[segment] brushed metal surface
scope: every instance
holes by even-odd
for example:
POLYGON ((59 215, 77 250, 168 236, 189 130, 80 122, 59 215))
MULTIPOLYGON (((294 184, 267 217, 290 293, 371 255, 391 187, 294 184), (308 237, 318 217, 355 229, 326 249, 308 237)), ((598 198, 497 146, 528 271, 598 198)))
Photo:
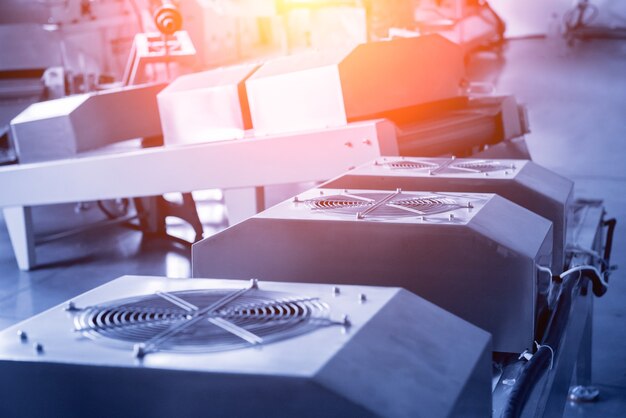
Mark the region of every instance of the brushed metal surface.
MULTIPOLYGON (((259 346, 222 352, 185 354, 166 352, 150 353, 141 362, 129 351, 95 343, 72 330, 72 314, 61 305, 0 332, 0 391, 15 394, 11 402, 0 402, 0 415, 26 417, 41 416, 41 406, 56 416, 106 416, 127 417, 140 415, 154 417, 189 416, 243 416, 247 414, 284 417, 293 416, 485 417, 491 410, 490 335, 430 303, 402 289, 361 286, 342 286, 337 294, 330 285, 261 282, 259 289, 318 297, 329 306, 331 315, 349 315, 351 327, 329 326, 285 340, 259 346), (18 329, 26 333, 26 340, 18 337, 18 329), (41 344, 41 350, 35 350, 33 344, 41 344), (36 392, 37 402, 31 402, 36 392)), ((195 289, 241 289, 248 285, 247 281, 125 276, 72 299, 77 307, 101 304, 120 297, 195 289)))
MULTIPOLYGON (((404 287, 492 333, 495 351, 520 352, 531 347, 534 337, 536 295, 545 287, 545 275, 537 275, 536 264, 550 265, 552 254, 552 227, 549 221, 496 195, 460 194, 465 200, 471 200, 473 207, 435 215, 381 219, 334 213, 327 214, 311 209, 301 202, 308 198, 345 193, 334 189, 314 189, 298 196, 299 202, 286 201, 192 246, 192 275, 231 278, 254 275, 264 280, 292 281, 294 276, 308 282, 327 282, 404 287)), ((348 190, 351 195, 362 191, 348 190)))

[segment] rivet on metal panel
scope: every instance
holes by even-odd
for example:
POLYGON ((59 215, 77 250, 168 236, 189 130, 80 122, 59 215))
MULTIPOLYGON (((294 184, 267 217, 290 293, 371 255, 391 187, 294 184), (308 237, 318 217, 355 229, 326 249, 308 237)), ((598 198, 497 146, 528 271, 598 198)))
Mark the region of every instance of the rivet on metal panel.
POLYGON ((28 336, 26 332, 22 330, 18 330, 17 333, 17 334, 19 338, 22 342, 26 342, 28 340, 28 336))
POLYGON ((450 221, 454 220, 455 217, 454 214, 449 214, 449 220, 452 220, 450 221))
POLYGON ((363 303, 367 301, 367 298, 365 294, 361 293, 358 296, 358 301, 361 303, 363 303))
POLYGON ((43 353, 44 349, 44 345, 38 342, 33 344, 33 347, 36 353, 40 354, 43 353))
POLYGON ((146 356, 145 345, 146 344, 140 343, 133 345, 133 353, 136 358, 141 359, 146 356))
POLYGON ((338 295, 340 294, 340 288, 336 286, 333 286, 332 289, 333 295, 337 296, 338 295))

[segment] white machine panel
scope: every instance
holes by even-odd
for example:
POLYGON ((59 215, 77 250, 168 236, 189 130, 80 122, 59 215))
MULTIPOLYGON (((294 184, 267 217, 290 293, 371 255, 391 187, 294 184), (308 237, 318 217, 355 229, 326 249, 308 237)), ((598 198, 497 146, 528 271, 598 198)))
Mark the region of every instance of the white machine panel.
POLYGON ((195 244, 192 249, 192 273, 194 277, 209 276, 227 278, 254 276, 266 280, 292 281, 295 276, 307 281, 404 287, 492 333, 496 352, 521 352, 533 345, 537 299, 550 280, 550 276, 537 271, 537 265, 550 266, 552 254, 552 223, 528 210, 496 195, 368 190, 313 189, 195 244))
POLYGON ((462 53, 458 46, 438 35, 430 35, 420 37, 367 43, 350 48, 312 52, 279 58, 265 63, 246 81, 246 86, 253 125, 256 131, 264 134, 341 126, 350 121, 373 117, 387 111, 455 97, 459 94, 459 86, 464 73, 462 53))
POLYGON ((20 163, 27 163, 54 160, 75 157, 78 153, 91 150, 124 140, 160 136, 161 132, 156 96, 165 86, 164 84, 147 85, 127 87, 68 97, 36 103, 31 105, 11 121, 11 133, 20 163))
POLYGON ((250 118, 244 81, 258 68, 258 64, 247 64, 236 66, 219 68, 199 73, 185 75, 178 78, 162 91, 157 96, 165 145, 171 145, 207 142, 228 139, 243 138, 246 129, 251 129, 250 118))
POLYGON ((47 415, 63 417, 183 417, 230 416, 315 417, 323 416, 396 417, 483 417, 491 414, 491 362, 489 334, 403 289, 311 284, 124 276, 0 333, 0 391, 12 394, 11 402, 0 402, 1 417, 41 417, 43 407, 47 415))

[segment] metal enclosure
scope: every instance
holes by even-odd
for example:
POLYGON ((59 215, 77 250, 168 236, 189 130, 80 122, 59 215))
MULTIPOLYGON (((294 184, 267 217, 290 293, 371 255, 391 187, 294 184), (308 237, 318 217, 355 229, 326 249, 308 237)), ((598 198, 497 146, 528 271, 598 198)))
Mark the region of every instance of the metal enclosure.
POLYGON ((162 135, 157 106, 156 95, 166 85, 162 84, 148 85, 107 90, 101 92, 78 95, 33 104, 26 109, 11 121, 11 133, 20 163, 25 163, 70 158, 81 152, 90 150, 124 140, 157 136, 162 135))
MULTIPOLYGON (((342 286, 339 291, 328 285, 260 282, 256 288, 241 281, 124 276, 74 299, 71 311, 60 305, 0 333, 0 392, 11 395, 10 402, 0 402, 0 416, 41 417, 43 407, 48 415, 67 417, 204 417, 208 416, 337 417, 483 417, 491 415, 491 362, 489 334, 403 289, 360 286, 342 286), (158 316, 169 310, 181 322, 192 323, 184 302, 174 296, 219 291, 235 292, 233 297, 205 316, 208 321, 237 322, 236 315, 247 315, 247 322, 239 322, 240 326, 250 330, 250 322, 275 322, 278 328, 282 320, 297 311, 284 312, 275 318, 253 315, 252 310, 270 312, 273 305, 254 302, 261 294, 281 295, 279 300, 300 301, 301 305, 315 303, 326 312, 314 329, 270 343, 212 352, 201 347, 193 352, 164 347, 141 358, 105 337, 72 330, 72 325, 93 309, 118 309, 111 300, 143 295, 161 300, 164 307, 152 310, 153 320, 142 318, 134 324, 149 324, 136 329, 122 318, 102 332, 115 331, 125 327, 126 331, 140 333, 158 326, 158 316)), ((175 335, 180 340, 198 338, 197 328, 189 327, 175 335)), ((248 335, 234 327, 232 337, 248 335)), ((151 308, 136 306, 135 311, 139 315, 151 308)), ((211 326, 204 321, 199 321, 201 327, 211 326)))
POLYGON ((464 72, 462 55, 459 46, 437 35, 428 35, 420 37, 367 43, 353 48, 312 52, 275 59, 264 64, 246 81, 246 85, 254 129, 261 133, 274 133, 341 126, 350 121, 373 117, 387 111, 452 98, 458 95, 460 82, 464 72))
POLYGON ((335 188, 368 189, 391 189, 400 188, 404 190, 425 191, 495 193, 544 217, 553 222, 553 268, 556 274, 562 272, 564 267, 567 219, 573 196, 573 185, 572 181, 528 160, 498 159, 461 159, 384 157, 358 167, 326 183, 320 187, 335 188))
POLYGON ((165 145, 205 142, 227 139, 242 138, 245 130, 252 128, 251 124, 244 81, 258 68, 258 64, 247 64, 237 66, 220 68, 198 73, 181 76, 159 93, 157 97, 165 145))
POLYGON ((536 264, 551 265, 552 227, 549 221, 496 195, 451 193, 445 194, 406 192, 313 189, 296 197, 296 201, 286 201, 192 246, 192 276, 229 278, 254 276, 264 280, 292 281, 295 277, 306 282, 324 282, 404 287, 492 333, 495 351, 520 352, 532 346, 534 334, 536 296, 547 284, 537 281, 550 278, 537 273, 536 264))

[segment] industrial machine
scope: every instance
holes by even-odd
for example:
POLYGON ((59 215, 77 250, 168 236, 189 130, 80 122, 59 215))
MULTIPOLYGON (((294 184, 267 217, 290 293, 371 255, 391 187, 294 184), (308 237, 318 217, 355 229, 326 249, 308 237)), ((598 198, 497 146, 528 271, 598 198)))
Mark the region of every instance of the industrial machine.
POLYGON ((416 192, 402 191, 313 189, 193 245, 192 250, 192 277, 216 277, 229 278, 253 276, 266 280, 290 281, 296 275, 306 281, 401 286, 492 333, 494 351, 520 352, 531 348, 535 338, 536 314, 545 299, 551 277, 539 269, 550 266, 552 258, 552 226, 549 221, 496 195, 486 194, 416 192))
POLYGON ((396 189, 419 191, 495 193, 548 219, 553 223, 553 254, 552 269, 556 274, 564 270, 567 221, 573 199, 573 182, 528 160, 488 159, 422 158, 384 157, 349 171, 345 174, 329 181, 322 186, 333 189, 396 189))
POLYGON ((44 409, 57 416, 134 417, 138 414, 153 417, 247 416, 298 417, 340 416, 379 417, 483 417, 491 414, 491 366, 489 334, 403 289, 363 286, 334 287, 330 285, 201 279, 189 280, 125 276, 0 332, 0 394, 11 394, 11 402, 0 402, 0 416, 39 417, 44 409), (32 393, 37 393, 37 402, 32 401, 32 393))
POLYGON ((27 163, 72 158, 79 154, 105 147, 123 141, 139 138, 149 139, 162 136, 156 96, 164 87, 164 83, 113 89, 71 96, 32 104, 11 121, 11 136, 16 148, 19 163, 27 163), (141 117, 138 117, 138 109, 141 109, 141 117))
MULTIPOLYGON (((183 76, 158 93, 159 114, 165 145, 146 150, 128 142, 112 149, 92 147, 105 141, 114 142, 123 135, 149 136, 154 134, 153 118, 139 117, 114 104, 151 89, 146 87, 88 95, 89 99, 74 97, 58 100, 73 104, 67 112, 57 107, 59 101, 32 106, 15 119, 12 131, 24 157, 39 160, 62 155, 77 157, 38 164, 21 164, 0 170, 0 182, 13 192, 0 198, 20 269, 30 269, 36 265, 35 239, 30 220, 29 206, 69 202, 139 197, 212 188, 224 189, 229 222, 233 224, 255 214, 266 206, 265 188, 279 185, 325 181, 350 168, 384 155, 438 155, 450 153, 466 155, 492 144, 517 138, 526 131, 523 113, 512 97, 474 98, 462 95, 462 61, 457 46, 436 35, 421 38, 365 44, 341 53, 315 53, 272 60, 262 65, 243 65, 183 76), (41 147, 42 132, 54 132, 60 122, 65 126, 62 141, 47 142, 41 147), (106 113, 104 129, 94 130, 85 122, 106 113), (360 83, 364 80, 377 80, 376 97, 360 83), (389 57, 384 65, 376 62, 379 54, 389 57), (445 74, 432 70, 435 66, 448 68, 445 74), (137 117, 131 124, 123 122, 133 114, 137 117), (35 110, 52 108, 53 115, 35 110), (43 150, 60 148, 56 155, 43 150), (125 181, 113 181, 112 173, 125 181), (247 161, 245 170, 241 169, 240 161, 247 161), (117 110, 103 112, 102 106, 117 110), (284 102, 275 99, 279 91, 284 102), (280 113, 288 108, 291 116, 280 113), (430 57, 423 63, 418 57, 430 57), (192 143, 195 148, 181 147, 192 143)), ((202 236, 202 227, 190 217, 197 237, 202 236)), ((135 106, 135 112, 143 112, 143 106, 135 106)), ((154 110, 151 101, 146 112, 154 110)))

